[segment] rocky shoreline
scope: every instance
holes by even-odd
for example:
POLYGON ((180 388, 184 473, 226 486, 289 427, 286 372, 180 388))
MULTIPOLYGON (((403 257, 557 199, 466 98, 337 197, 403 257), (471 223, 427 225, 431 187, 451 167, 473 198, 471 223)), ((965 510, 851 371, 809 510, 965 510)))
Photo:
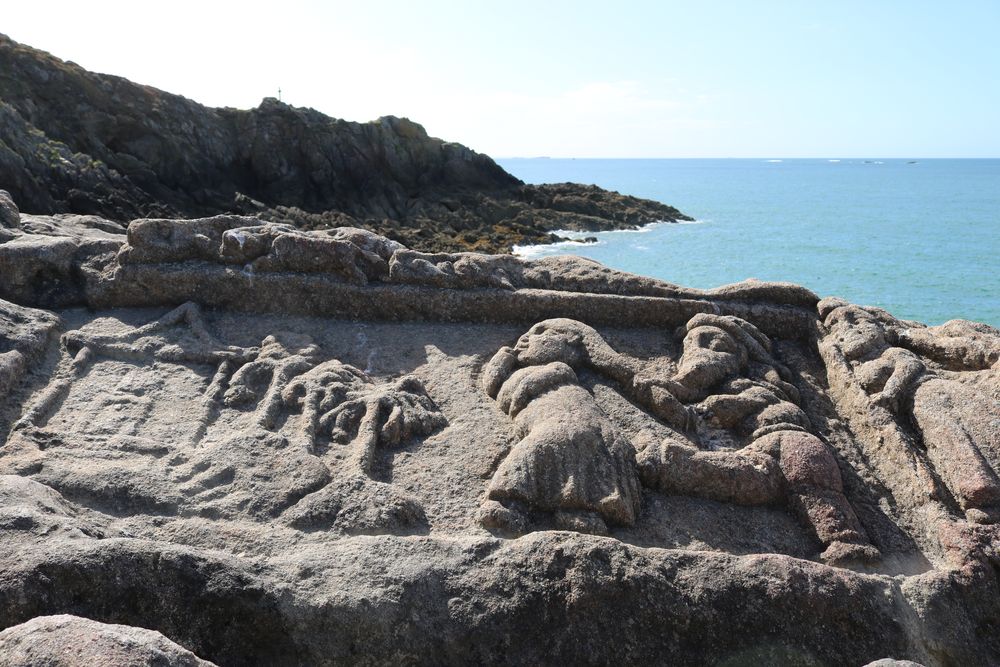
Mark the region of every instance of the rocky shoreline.
POLYGON ((293 107, 270 98, 254 109, 208 108, 187 99, 112 76, 93 73, 0 35, 0 186, 11 192, 22 209, 33 214, 69 213, 98 216, 121 223, 148 217, 199 217, 226 213, 243 214, 308 230, 348 226, 366 228, 420 250, 442 252, 462 251, 509 252, 513 245, 555 242, 554 229, 593 231, 637 227, 651 222, 690 220, 674 207, 579 184, 525 185, 488 158, 461 145, 429 137, 423 127, 407 119, 388 116, 366 124, 335 119, 311 109, 293 107))
POLYGON ((856 666, 889 657, 929 666, 998 664, 1000 656, 1000 330, 964 320, 932 328, 785 283, 745 282, 702 291, 616 271, 589 260, 419 251, 358 227, 312 231, 237 214, 187 220, 145 218, 125 226, 93 215, 22 215, 11 197, 1 193, 0 221, 0 629, 0 665, 83 664, 105 655, 129 664, 207 665, 448 664, 784 664, 856 666))

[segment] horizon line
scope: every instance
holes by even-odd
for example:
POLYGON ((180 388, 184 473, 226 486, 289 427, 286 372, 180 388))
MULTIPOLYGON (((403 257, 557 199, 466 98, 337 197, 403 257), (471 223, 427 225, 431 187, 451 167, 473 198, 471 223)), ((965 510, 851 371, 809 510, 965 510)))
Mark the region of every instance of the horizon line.
POLYGON ((914 160, 1000 160, 1000 156, 944 156, 930 157, 908 156, 852 156, 848 157, 806 156, 789 157, 775 156, 685 156, 659 157, 617 156, 547 156, 543 155, 535 156, 514 155, 502 156, 490 155, 495 160, 515 159, 528 160, 693 160, 799 160, 914 160))

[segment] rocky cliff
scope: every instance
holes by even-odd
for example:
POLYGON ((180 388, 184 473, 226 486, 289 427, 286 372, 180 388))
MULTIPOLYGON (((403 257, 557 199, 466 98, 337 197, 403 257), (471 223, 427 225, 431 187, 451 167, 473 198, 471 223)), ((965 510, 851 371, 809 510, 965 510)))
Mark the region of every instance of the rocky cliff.
POLYGON ((513 243, 549 242, 552 230, 620 228, 688 218, 672 207, 587 186, 568 184, 527 187, 488 158, 461 145, 429 137, 421 126, 404 118, 384 117, 369 123, 349 122, 267 98, 257 109, 208 108, 187 99, 117 77, 93 73, 0 35, 0 182, 27 212, 93 214, 124 223, 140 217, 196 217, 221 213, 243 213, 308 229, 355 225, 377 231, 419 249, 508 251, 513 243))
POLYGON ((507 255, 421 252, 357 227, 310 231, 236 214, 190 220, 140 219, 125 227, 92 215, 22 215, 10 197, 0 196, 0 629, 0 665, 94 665, 100 656, 136 665, 516 664, 825 665, 1000 665, 1000 330, 963 320, 932 328, 785 283, 749 282, 697 291, 612 270, 579 257, 526 261, 507 255))

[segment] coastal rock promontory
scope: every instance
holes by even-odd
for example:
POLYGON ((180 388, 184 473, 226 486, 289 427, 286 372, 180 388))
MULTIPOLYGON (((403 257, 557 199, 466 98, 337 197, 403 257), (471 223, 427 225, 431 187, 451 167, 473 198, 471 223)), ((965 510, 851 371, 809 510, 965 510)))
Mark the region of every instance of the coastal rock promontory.
POLYGON ((569 257, 529 261, 507 255, 417 250, 358 226, 311 231, 244 213, 190 219, 140 218, 125 227, 95 215, 23 213, 0 247, 0 629, 0 664, 92 664, 52 656, 119 656, 121 664, 319 665, 342 664, 591 664, 996 665, 1000 654, 1000 330, 959 319, 933 328, 786 283, 745 282, 709 290, 690 289, 569 257))
POLYGON ((305 229, 357 226, 373 230, 420 250, 508 252, 513 244, 550 242, 556 230, 593 230, 630 228, 653 222, 691 219, 671 206, 578 184, 525 185, 487 157, 461 145, 430 137, 422 126, 407 119, 388 116, 369 123, 349 122, 267 98, 256 109, 208 108, 188 99, 113 76, 93 73, 0 35, 0 185, 11 193, 24 212, 49 215, 69 213, 100 216, 122 223, 145 217, 197 217, 236 212, 305 229))

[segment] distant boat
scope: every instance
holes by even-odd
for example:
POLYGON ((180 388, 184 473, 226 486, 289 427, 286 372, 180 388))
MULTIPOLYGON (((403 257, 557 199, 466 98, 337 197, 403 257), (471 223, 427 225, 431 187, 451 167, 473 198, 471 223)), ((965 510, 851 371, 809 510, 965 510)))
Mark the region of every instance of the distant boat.
POLYGON ((912 161, 908 161, 907 164, 918 164, 918 161, 914 160, 912 161))

